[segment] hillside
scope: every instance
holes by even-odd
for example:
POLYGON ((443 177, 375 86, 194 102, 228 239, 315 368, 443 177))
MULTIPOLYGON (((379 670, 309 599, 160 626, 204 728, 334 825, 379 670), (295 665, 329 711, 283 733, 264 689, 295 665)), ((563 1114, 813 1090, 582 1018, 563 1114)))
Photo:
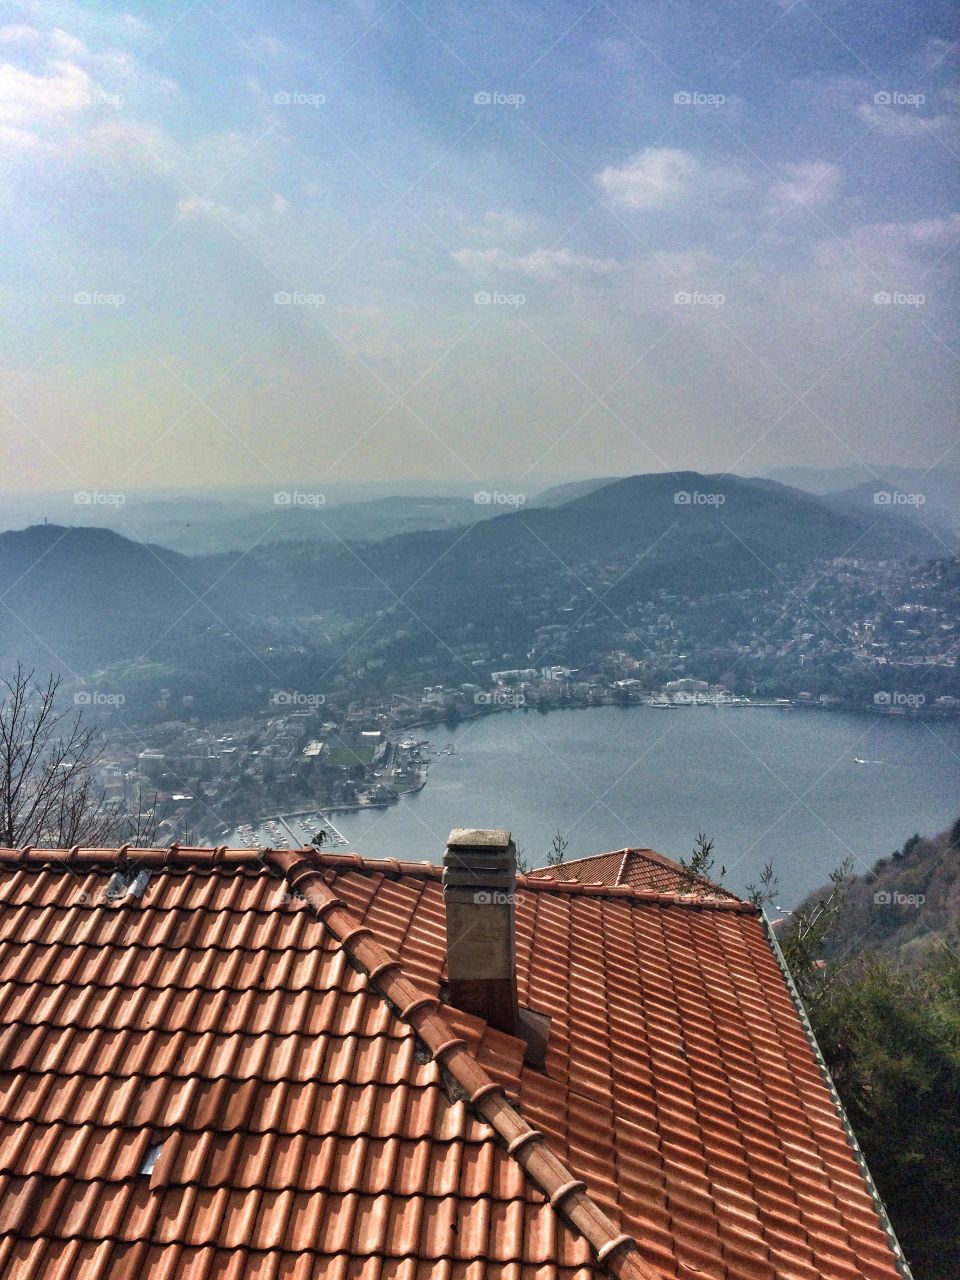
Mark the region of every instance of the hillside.
MULTIPOLYGON (((890 855, 880 858, 869 873, 851 877, 838 924, 828 940, 824 956, 833 959, 873 950, 914 967, 923 960, 932 948, 960 946, 960 817, 949 829, 931 838, 915 834, 890 855)), ((808 906, 818 895, 814 894, 806 901, 808 906)))
MULTIPOLYGON (((7 607, 0 618, 0 657, 24 657, 69 671, 138 656, 144 649, 190 643, 210 628, 257 628, 260 622, 314 618, 321 610, 347 624, 393 609, 392 629, 414 621, 448 638, 458 628, 497 629, 506 649, 530 647, 532 600, 550 623, 562 623, 564 610, 584 614, 602 593, 607 610, 624 611, 659 590, 696 596, 778 585, 810 563, 848 554, 865 558, 926 559, 942 549, 932 535, 895 511, 840 511, 821 500, 767 480, 704 476, 688 472, 621 479, 553 508, 525 508, 453 528, 410 532, 378 541, 282 542, 227 554, 190 558, 101 529, 40 526, 0 535, 0 592, 7 607)), ((402 518, 412 499, 384 504, 387 521, 402 518)), ((446 519, 451 509, 444 499, 431 513, 446 519)))
POLYGON ((616 482, 621 477, 602 477, 569 482, 557 485, 542 491, 535 496, 532 505, 536 507, 555 507, 587 495, 595 490, 616 482))
POLYGON ((931 838, 913 835, 903 846, 846 885, 846 897, 819 957, 797 947, 788 921, 780 934, 826 1063, 917 1280, 954 1280, 960 1272, 960 971, 960 817, 949 830, 931 838))
POLYGON ((285 580, 290 593, 325 590, 331 593, 373 591, 387 606, 395 596, 409 592, 409 603, 427 622, 447 618, 479 622, 504 611, 550 582, 607 590, 610 606, 617 608, 657 589, 702 593, 737 589, 776 581, 787 569, 848 554, 865 558, 926 558, 943 550, 933 536, 896 512, 837 511, 815 497, 768 481, 684 474, 646 475, 619 480, 555 508, 522 508, 464 530, 413 533, 364 547, 359 555, 353 548, 257 550, 240 565, 240 576, 259 576, 268 562, 271 591, 285 580))
POLYGON ((939 531, 946 530, 954 537, 960 534, 960 470, 939 464, 933 468, 914 468, 891 466, 866 467, 858 466, 830 469, 820 469, 808 467, 783 467, 768 472, 769 478, 810 493, 822 496, 831 495, 842 503, 846 494, 855 502, 864 494, 872 505, 874 493, 885 490, 906 495, 920 495, 922 500, 917 509, 919 516, 939 531))
POLYGON ((55 525, 42 525, 0 535, 0 659, 6 662, 22 659, 64 673, 120 658, 135 658, 196 604, 196 597, 186 584, 192 563, 186 558, 159 547, 137 543, 103 528, 67 528, 55 525))
MULTIPOLYGON (((131 493, 121 505, 80 508, 88 522, 94 514, 98 525, 137 541, 160 545, 185 555, 200 556, 242 552, 255 545, 283 542, 335 543, 339 540, 378 540, 408 532, 459 527, 500 514, 500 507, 475 503, 471 497, 443 495, 389 495, 360 500, 338 499, 335 485, 329 493, 314 494, 314 486, 304 486, 306 493, 293 488, 285 492, 290 501, 276 501, 274 493, 232 493, 224 490, 224 496, 175 494, 165 497, 146 497, 131 493)), ((36 523, 41 515, 57 525, 71 528, 78 509, 72 495, 54 494, 10 501, 0 520, 0 532, 36 523)))

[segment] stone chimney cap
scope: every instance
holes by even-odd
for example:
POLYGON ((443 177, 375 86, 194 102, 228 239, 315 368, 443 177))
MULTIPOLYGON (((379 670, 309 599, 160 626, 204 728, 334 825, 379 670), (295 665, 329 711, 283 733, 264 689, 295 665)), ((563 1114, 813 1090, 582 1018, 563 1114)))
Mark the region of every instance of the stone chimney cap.
POLYGON ((456 887, 472 891, 483 888, 512 890, 515 884, 516 862, 516 851, 509 832, 504 830, 456 829, 451 831, 443 859, 443 883, 447 892, 456 887))
POLYGON ((501 829, 452 829, 448 837, 447 844, 447 849, 475 849, 479 848, 502 849, 507 849, 511 841, 511 832, 501 829))

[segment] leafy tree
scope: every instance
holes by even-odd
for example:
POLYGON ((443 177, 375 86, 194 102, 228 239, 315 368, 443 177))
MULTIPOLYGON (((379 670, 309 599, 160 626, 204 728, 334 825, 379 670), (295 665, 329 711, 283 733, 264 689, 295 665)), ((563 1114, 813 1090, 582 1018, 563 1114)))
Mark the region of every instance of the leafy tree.
POLYGON ((809 1011, 842 970, 845 963, 843 959, 830 965, 822 958, 826 943, 839 924, 845 901, 845 893, 852 864, 848 859, 842 866, 831 873, 829 891, 819 896, 811 906, 803 906, 796 911, 779 939, 780 947, 801 998, 809 1011))
POLYGON ((954 1280, 960 1273, 960 968, 960 960, 945 948, 929 957, 920 972, 911 973, 878 955, 863 956, 809 1008, 813 1028, 869 1167, 917 1280, 954 1280))
POLYGON ((463 717, 459 709, 455 703, 450 703, 445 706, 444 713, 444 722, 446 727, 451 730, 457 728, 461 722, 463 717))
POLYGON ((773 905, 779 895, 779 881, 774 872, 772 859, 762 866, 758 883, 751 883, 746 886, 747 898, 756 906, 762 909, 769 905, 773 905))
MULTIPOLYGON (((691 893, 705 890, 702 881, 710 879, 715 861, 713 853, 715 841, 702 832, 697 835, 689 862, 683 858, 679 859, 683 872, 683 881, 681 892, 691 893)), ((721 883, 726 874, 726 868, 722 865, 715 883, 721 883)))
MULTIPOLYGON (((780 945, 835 1084, 878 1189, 917 1280, 954 1280, 960 1273, 960 961, 945 944, 921 952, 921 961, 908 966, 889 956, 848 946, 840 955, 837 941, 850 933, 852 879, 849 862, 833 873, 829 889, 794 914, 780 937, 780 945)), ((893 858, 900 862, 921 843, 914 835, 893 858)), ((950 839, 960 833, 955 823, 950 839)))

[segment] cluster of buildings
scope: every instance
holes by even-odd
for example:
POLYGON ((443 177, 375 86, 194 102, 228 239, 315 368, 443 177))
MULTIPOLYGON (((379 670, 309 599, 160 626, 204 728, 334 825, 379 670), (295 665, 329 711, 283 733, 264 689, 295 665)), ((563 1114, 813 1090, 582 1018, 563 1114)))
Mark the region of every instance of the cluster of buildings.
POLYGON ((332 675, 326 695, 266 690, 258 712, 205 725, 190 694, 155 704, 181 717, 142 728, 111 731, 98 778, 108 804, 129 809, 157 806, 160 839, 213 839, 260 814, 304 804, 331 809, 387 803, 424 785, 430 753, 417 730, 501 710, 644 704, 668 709, 688 705, 837 707, 889 715, 960 715, 960 573, 954 560, 916 566, 845 559, 819 565, 788 584, 689 597, 664 589, 622 607, 586 612, 565 597, 565 603, 530 601, 528 646, 492 631, 489 640, 450 642, 441 635, 425 635, 422 645, 405 632, 395 649, 381 638, 376 654, 332 675))
POLYGON ((424 785, 428 762, 424 744, 409 734, 387 731, 388 716, 355 703, 346 711, 322 704, 304 707, 281 705, 264 714, 206 728, 184 721, 166 722, 135 733, 129 729, 111 736, 97 769, 105 804, 130 812, 153 812, 158 841, 217 839, 262 812, 300 806, 335 809, 387 804, 424 785))

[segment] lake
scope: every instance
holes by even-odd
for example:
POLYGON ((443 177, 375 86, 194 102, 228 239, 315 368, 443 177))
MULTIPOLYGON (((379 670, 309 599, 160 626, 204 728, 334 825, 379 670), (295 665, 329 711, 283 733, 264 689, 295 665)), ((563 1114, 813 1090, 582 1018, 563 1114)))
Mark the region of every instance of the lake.
POLYGON ((451 743, 456 754, 434 761, 425 788, 388 808, 337 814, 333 820, 353 849, 367 856, 440 860, 449 830, 454 827, 502 827, 510 829, 531 866, 542 865, 558 827, 568 841, 568 859, 631 845, 646 845, 675 858, 689 853, 699 830, 715 839, 717 863, 727 866, 726 885, 739 893, 758 876, 764 862, 773 858, 783 906, 792 906, 849 856, 860 873, 914 833, 935 834, 960 815, 960 723, 810 710, 608 707, 541 714, 519 711, 476 718, 452 730, 442 727, 414 730, 437 750, 451 743))

